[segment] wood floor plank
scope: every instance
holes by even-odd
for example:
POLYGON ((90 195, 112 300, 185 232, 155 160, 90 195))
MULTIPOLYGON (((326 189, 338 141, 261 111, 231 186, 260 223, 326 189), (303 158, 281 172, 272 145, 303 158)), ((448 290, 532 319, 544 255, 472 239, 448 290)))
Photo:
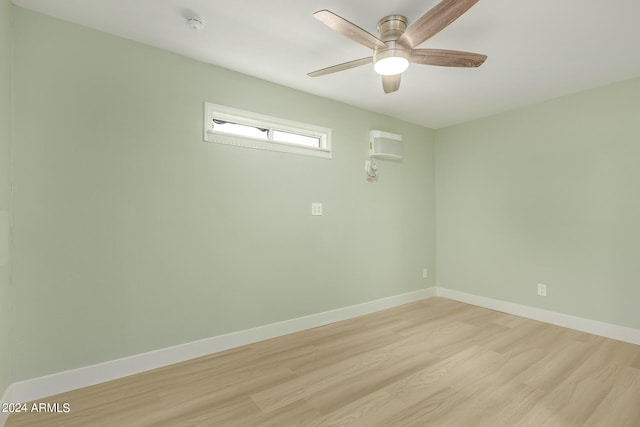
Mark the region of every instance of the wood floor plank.
POLYGON ((341 381, 332 387, 327 387, 309 394, 307 400, 324 414, 332 412, 349 403, 374 392, 387 384, 392 383, 409 375, 432 363, 435 358, 427 353, 408 354, 399 358, 390 359, 383 365, 376 369, 369 369, 352 376, 343 377, 341 381))
POLYGON ((524 422, 531 409, 539 405, 539 401, 545 395, 542 391, 514 381, 501 381, 502 385, 490 390, 474 395, 463 401, 457 411, 449 415, 447 421, 450 425, 463 426, 493 427, 500 426, 514 426, 529 425, 524 422))
POLYGON ((640 355, 637 355, 634 360, 631 364, 632 367, 638 369, 640 369, 640 355))
POLYGON ((432 390, 431 394, 409 404, 400 410, 395 412, 373 424, 377 426, 420 427, 449 425, 449 419, 464 402, 466 397, 449 387, 432 390))
POLYGON ((372 426, 379 422, 382 418, 386 417, 390 414, 400 412, 406 407, 406 404, 393 398, 383 390, 378 390, 344 405, 328 414, 324 414, 304 427, 339 426, 372 426))
POLYGON ((606 425, 617 426, 627 426, 640 425, 640 371, 634 368, 628 367, 620 367, 613 377, 612 385, 606 396, 594 411, 584 426, 602 426, 606 425))
POLYGON ((350 357, 342 356, 341 360, 331 364, 318 366, 314 369, 297 372, 298 377, 291 381, 286 382, 259 393, 255 393, 251 396, 265 412, 269 412, 274 408, 286 405, 300 398, 310 399, 315 395, 322 395, 328 393, 334 395, 336 390, 342 390, 349 387, 345 383, 360 384, 363 376, 371 383, 371 375, 379 375, 380 371, 389 375, 399 362, 407 358, 407 354, 418 356, 420 360, 415 363, 421 367, 427 364, 431 357, 426 351, 426 344, 419 341, 404 339, 394 343, 385 345, 380 348, 350 357))
POLYGON ((640 427, 640 346, 612 340, 441 298, 431 298, 414 303, 226 351, 128 377, 42 399, 44 403, 69 403, 71 413, 32 413, 11 415, 5 427, 88 427, 125 426, 129 427, 264 426, 282 427, 357 426, 539 426, 554 427, 577 426, 640 427))

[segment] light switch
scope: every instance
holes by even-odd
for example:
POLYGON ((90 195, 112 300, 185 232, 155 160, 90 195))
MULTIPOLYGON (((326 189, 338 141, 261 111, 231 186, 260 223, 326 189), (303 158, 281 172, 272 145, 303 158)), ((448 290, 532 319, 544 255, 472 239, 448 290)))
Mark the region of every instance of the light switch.
POLYGON ((313 216, 319 216, 323 215, 323 208, 322 203, 316 202, 315 202, 311 204, 311 212, 313 216))

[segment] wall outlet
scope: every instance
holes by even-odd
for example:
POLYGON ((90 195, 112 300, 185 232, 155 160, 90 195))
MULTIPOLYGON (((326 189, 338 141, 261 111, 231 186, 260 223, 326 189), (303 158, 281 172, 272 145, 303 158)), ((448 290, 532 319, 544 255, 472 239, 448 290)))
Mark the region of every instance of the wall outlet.
POLYGON ((540 284, 540 282, 537 286, 537 292, 539 296, 547 297, 547 285, 545 284, 540 284))
POLYGON ((323 208, 322 203, 317 202, 313 202, 311 205, 311 214, 314 216, 322 216, 323 214, 323 208))
POLYGON ((427 268, 423 268, 423 279, 427 279, 428 277, 428 270, 427 268))

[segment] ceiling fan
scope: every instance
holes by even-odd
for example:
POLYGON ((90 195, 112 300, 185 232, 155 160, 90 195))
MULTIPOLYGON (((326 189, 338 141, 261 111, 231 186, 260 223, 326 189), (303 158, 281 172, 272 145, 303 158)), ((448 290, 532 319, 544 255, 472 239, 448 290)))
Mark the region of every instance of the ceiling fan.
POLYGON ((433 49, 414 49, 419 45, 445 28, 471 8, 478 0, 443 0, 407 28, 407 19, 400 15, 392 15, 382 18, 376 26, 381 38, 374 36, 358 26, 327 10, 321 10, 312 15, 333 30, 373 50, 374 55, 314 71, 307 74, 312 77, 325 75, 373 63, 375 71, 382 76, 383 89, 386 94, 399 90, 402 73, 408 68, 409 63, 453 67, 479 67, 488 56, 475 53, 451 50, 433 49))

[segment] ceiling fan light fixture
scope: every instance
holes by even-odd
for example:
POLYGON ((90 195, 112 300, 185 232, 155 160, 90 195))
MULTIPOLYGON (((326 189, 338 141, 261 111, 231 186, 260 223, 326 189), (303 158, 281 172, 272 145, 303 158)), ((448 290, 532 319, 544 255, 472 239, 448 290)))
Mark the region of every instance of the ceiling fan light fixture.
POLYGON ((381 75, 393 75, 400 74, 405 71, 408 67, 409 63, 407 59, 400 57, 387 57, 379 60, 375 63, 374 68, 377 73, 381 75))
POLYGON ((331 29, 373 51, 374 55, 327 67, 307 74, 312 77, 325 75, 373 63, 375 72, 382 75, 382 84, 384 93, 391 93, 399 90, 402 73, 407 70, 409 63, 424 65, 465 68, 478 67, 487 59, 486 55, 462 51, 438 49, 415 49, 420 45, 434 36, 447 27, 474 6, 480 0, 439 0, 437 4, 407 27, 407 18, 401 15, 388 15, 379 20, 377 27, 379 38, 373 35, 342 17, 326 9, 317 11, 312 16, 331 29))
POLYGON ((406 70, 409 66, 408 53, 402 49, 391 48, 376 53, 374 61, 374 68, 375 72, 381 75, 395 75, 400 74, 406 70))

